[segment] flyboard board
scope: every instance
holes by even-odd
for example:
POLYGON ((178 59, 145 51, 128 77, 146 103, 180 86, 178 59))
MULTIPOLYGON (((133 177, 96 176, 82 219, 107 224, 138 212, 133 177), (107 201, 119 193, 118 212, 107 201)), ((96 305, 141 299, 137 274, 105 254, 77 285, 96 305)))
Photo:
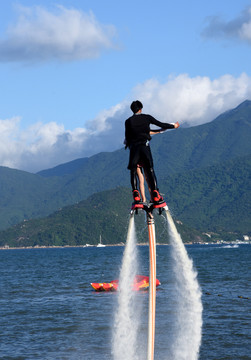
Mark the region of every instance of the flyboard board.
POLYGON ((147 360, 154 360, 155 333, 155 325, 156 303, 156 245, 155 224, 153 214, 153 210, 157 209, 160 215, 164 209, 167 213, 168 211, 167 205, 164 201, 159 204, 151 204, 147 205, 142 203, 137 204, 133 204, 131 210, 131 217, 138 213, 138 210, 145 210, 147 217, 147 221, 149 240, 149 294, 148 317, 148 341, 147 360))

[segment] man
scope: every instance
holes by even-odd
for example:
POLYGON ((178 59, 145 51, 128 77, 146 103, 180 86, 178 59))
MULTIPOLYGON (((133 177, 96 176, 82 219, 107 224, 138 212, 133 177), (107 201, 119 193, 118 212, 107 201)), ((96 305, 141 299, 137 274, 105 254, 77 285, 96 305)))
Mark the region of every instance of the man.
POLYGON ((129 147, 130 152, 128 168, 131 173, 131 184, 133 193, 134 203, 136 204, 141 202, 140 193, 139 195, 137 180, 137 165, 140 164, 143 168, 151 191, 151 201, 155 204, 163 203, 163 197, 159 194, 159 190, 157 186, 157 181, 153 167, 153 161, 151 151, 149 145, 149 141, 151 140, 150 131, 150 124, 156 125, 164 129, 171 129, 179 127, 179 123, 172 124, 160 122, 150 115, 142 114, 143 104, 137 100, 132 102, 131 108, 133 115, 125 121, 125 139, 126 147, 129 147))

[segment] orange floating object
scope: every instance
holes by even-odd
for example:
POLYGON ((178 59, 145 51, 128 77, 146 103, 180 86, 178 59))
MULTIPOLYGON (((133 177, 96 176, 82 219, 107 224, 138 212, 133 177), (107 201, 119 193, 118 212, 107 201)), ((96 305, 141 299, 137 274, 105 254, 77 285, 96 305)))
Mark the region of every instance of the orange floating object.
MULTIPOLYGON (((118 289, 119 281, 117 280, 113 280, 108 283, 91 283, 91 285, 95 291, 99 292, 106 291, 117 291, 118 289)), ((137 275, 136 274, 134 281, 133 285, 132 285, 134 290, 138 291, 140 290, 144 290, 148 289, 149 285, 149 276, 137 275)), ((160 282, 157 278, 156 281, 156 287, 160 285, 160 282)))
POLYGON ((116 291, 118 287, 118 284, 116 280, 115 281, 108 283, 91 283, 91 285, 94 289, 94 290, 99 292, 104 291, 116 291))

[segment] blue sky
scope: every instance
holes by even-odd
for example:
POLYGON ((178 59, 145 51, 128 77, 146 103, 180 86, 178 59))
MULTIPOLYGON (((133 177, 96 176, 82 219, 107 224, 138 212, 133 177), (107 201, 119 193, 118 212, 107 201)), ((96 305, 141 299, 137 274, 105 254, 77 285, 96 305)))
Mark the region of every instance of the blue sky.
POLYGON ((155 2, 145 0, 121 2, 97 0, 92 2, 81 0, 56 2, 48 0, 41 1, 23 0, 16 2, 9 1, 0 4, 0 76, 2 85, 0 89, 0 165, 34 172, 81 157, 89 156, 101 151, 112 151, 123 146, 124 121, 130 114, 129 106, 132 100, 138 99, 143 102, 145 112, 150 113, 161 121, 171 122, 176 121, 192 126, 213 120, 220 113, 236 106, 245 99, 251 99, 251 1, 233 0, 190 1, 180 0, 172 1, 162 0, 155 2))

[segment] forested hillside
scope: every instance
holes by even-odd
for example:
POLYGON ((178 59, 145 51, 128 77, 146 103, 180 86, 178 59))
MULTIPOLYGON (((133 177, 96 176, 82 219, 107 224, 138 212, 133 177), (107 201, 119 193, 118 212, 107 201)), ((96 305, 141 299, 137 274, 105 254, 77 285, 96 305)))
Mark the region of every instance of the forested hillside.
MULTIPOLYGON (((209 240, 205 233, 213 234, 211 240, 229 240, 242 239, 244 234, 251 236, 250 215, 251 193, 250 189, 251 155, 226 162, 222 165, 216 165, 203 169, 172 175, 162 183, 165 196, 174 219, 178 221, 177 226, 182 235, 184 241, 195 242, 209 240)), ((0 246, 37 246, 45 246, 52 245, 59 246, 72 245, 97 244, 101 233, 103 238, 103 242, 107 244, 117 244, 125 241, 130 205, 132 200, 130 188, 120 188, 98 193, 79 203, 72 206, 68 206, 46 218, 26 221, 0 233, 0 246)), ((156 215, 156 220, 160 224, 156 226, 158 242, 168 242, 163 222, 163 218, 156 215)), ((144 214, 139 214, 136 218, 136 224, 141 223, 138 235, 139 241, 144 242, 147 238, 144 214)))
MULTIPOLYGON (((223 114, 210 123, 190 128, 182 128, 152 137, 152 148, 159 185, 175 215, 188 225, 200 230, 226 229, 247 232, 249 228, 248 214, 250 213, 250 159, 247 155, 251 155, 251 101, 246 101, 236 108, 223 114)), ((123 207, 131 203, 129 172, 126 168, 129 152, 122 149, 111 153, 101 153, 91 157, 76 160, 36 174, 0 167, 0 229, 5 229, 24 220, 42 218, 65 206, 74 204, 88 198, 95 193, 99 196, 98 192, 123 186, 128 188, 129 195, 123 207)), ((120 213, 124 213, 121 206, 120 213)))

